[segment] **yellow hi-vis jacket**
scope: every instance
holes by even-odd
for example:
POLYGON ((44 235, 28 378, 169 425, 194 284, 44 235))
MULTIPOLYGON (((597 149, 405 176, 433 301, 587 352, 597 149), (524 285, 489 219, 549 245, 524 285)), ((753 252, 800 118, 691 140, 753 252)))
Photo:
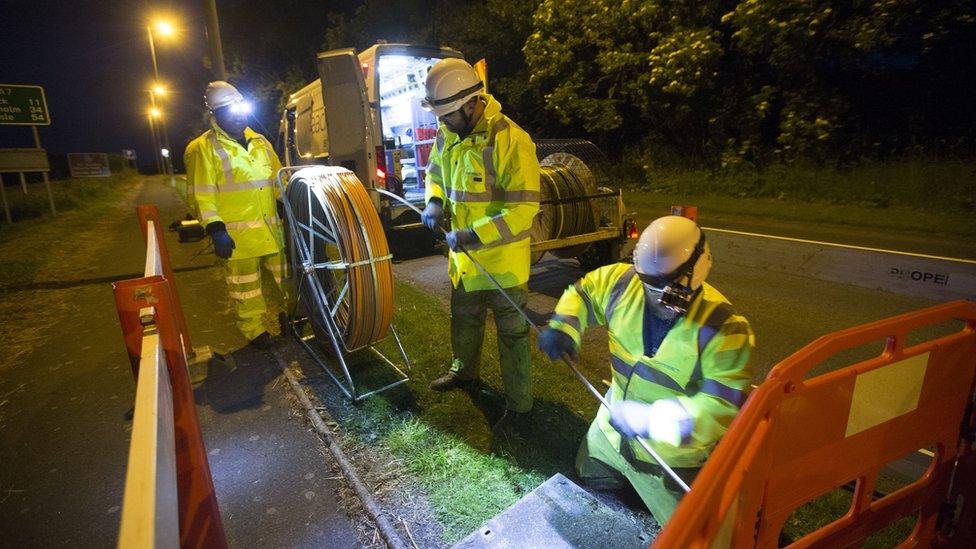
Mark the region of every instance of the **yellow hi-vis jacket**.
POLYGON ((261 135, 246 127, 244 134, 248 145, 246 149, 213 123, 212 128, 189 143, 184 154, 188 186, 193 190, 198 219, 205 227, 214 222, 223 222, 236 245, 231 259, 243 259, 279 253, 283 248, 283 234, 276 210, 277 186, 274 180, 281 165, 270 143, 261 135))
MULTIPOLYGON (((539 166, 534 143, 526 132, 501 113, 501 105, 491 96, 486 94, 487 103, 483 115, 470 135, 463 140, 441 123, 427 168, 425 202, 437 197, 443 201, 445 210, 451 214, 453 230, 472 228, 482 244, 468 251, 505 289, 528 283, 530 260, 530 244, 529 231, 539 208, 539 166)), ((455 288, 461 280, 466 291, 493 289, 493 285, 463 253, 450 252, 449 257, 449 274, 455 288)))
MULTIPOLYGON (((710 285, 705 283, 685 314, 679 317, 652 357, 645 355, 643 324, 646 313, 644 288, 632 265, 620 263, 593 270, 566 290, 557 304, 550 326, 567 334, 579 345, 583 333, 589 325, 607 325, 612 371, 612 379, 609 399, 612 404, 625 399, 648 403, 661 399, 676 398, 695 420, 691 436, 678 446, 646 440, 671 467, 700 467, 726 430, 746 398, 754 373, 749 364, 750 353, 755 344, 754 335, 746 319, 734 313, 727 299, 710 285)), ((626 457, 653 464, 655 460, 633 440, 628 441, 629 448, 621 448, 621 436, 610 425, 608 411, 602 406, 595 419, 612 446, 626 457)))

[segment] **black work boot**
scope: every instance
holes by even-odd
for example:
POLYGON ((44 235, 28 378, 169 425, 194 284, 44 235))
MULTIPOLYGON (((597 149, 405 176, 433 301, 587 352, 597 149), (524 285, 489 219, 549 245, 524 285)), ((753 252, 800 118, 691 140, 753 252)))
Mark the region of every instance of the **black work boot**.
POLYGON ((273 338, 266 330, 250 341, 249 344, 254 347, 260 350, 267 350, 272 347, 274 343, 273 338))
POLYGON ((432 381, 429 386, 431 390, 442 392, 454 389, 464 388, 468 388, 477 384, 479 380, 476 378, 471 379, 459 378, 455 372, 448 372, 432 381))

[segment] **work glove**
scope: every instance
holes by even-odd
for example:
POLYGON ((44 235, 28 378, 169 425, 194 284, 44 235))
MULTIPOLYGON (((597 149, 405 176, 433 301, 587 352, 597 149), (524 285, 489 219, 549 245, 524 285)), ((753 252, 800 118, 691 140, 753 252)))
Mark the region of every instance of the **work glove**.
POLYGON ((577 357, 577 351, 575 343, 569 335, 559 330, 551 328, 547 328, 538 338, 538 348, 542 351, 552 360, 558 360, 567 355, 574 359, 577 357))
POLYGON ((445 238, 447 244, 450 249, 455 252, 459 251, 461 247, 468 249, 481 243, 480 239, 474 231, 469 229, 462 229, 449 232, 445 238))
POLYGON ((437 231, 443 216, 443 209, 439 200, 432 199, 432 200, 428 202, 421 216, 421 219, 424 225, 429 229, 436 232, 437 231))
POLYGON ((628 400, 624 400, 612 405, 610 409, 610 425, 625 437, 632 438, 636 437, 647 438, 674 446, 678 446, 691 435, 694 425, 694 419, 677 399, 661 399, 649 404, 628 400))
POLYGON ((211 237, 214 247, 215 254, 218 258, 225 259, 230 258, 236 246, 233 240, 227 232, 224 223, 220 222, 214 222, 207 225, 207 232, 211 237))

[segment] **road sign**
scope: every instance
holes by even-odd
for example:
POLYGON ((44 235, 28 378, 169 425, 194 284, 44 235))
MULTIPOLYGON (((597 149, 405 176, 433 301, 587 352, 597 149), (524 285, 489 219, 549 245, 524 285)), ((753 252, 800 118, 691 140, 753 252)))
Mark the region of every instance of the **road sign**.
POLYGON ((71 177, 106 177, 111 175, 107 153, 68 153, 68 162, 71 177))
POLYGON ((0 173, 35 172, 44 172, 49 171, 49 167, 47 155, 45 149, 33 148, 19 148, 15 149, 0 149, 0 173))
POLYGON ((39 86, 0 84, 0 125, 50 125, 51 122, 43 88, 39 86))

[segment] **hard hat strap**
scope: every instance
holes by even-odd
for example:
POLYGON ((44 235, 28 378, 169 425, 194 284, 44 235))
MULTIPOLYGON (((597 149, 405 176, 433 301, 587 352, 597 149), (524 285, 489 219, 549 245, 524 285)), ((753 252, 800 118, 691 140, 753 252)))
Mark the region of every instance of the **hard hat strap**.
POLYGON ((434 99, 427 97, 426 99, 429 104, 433 106, 439 106, 451 103, 483 88, 483 82, 479 81, 477 84, 463 90, 446 98, 438 99, 434 99))

